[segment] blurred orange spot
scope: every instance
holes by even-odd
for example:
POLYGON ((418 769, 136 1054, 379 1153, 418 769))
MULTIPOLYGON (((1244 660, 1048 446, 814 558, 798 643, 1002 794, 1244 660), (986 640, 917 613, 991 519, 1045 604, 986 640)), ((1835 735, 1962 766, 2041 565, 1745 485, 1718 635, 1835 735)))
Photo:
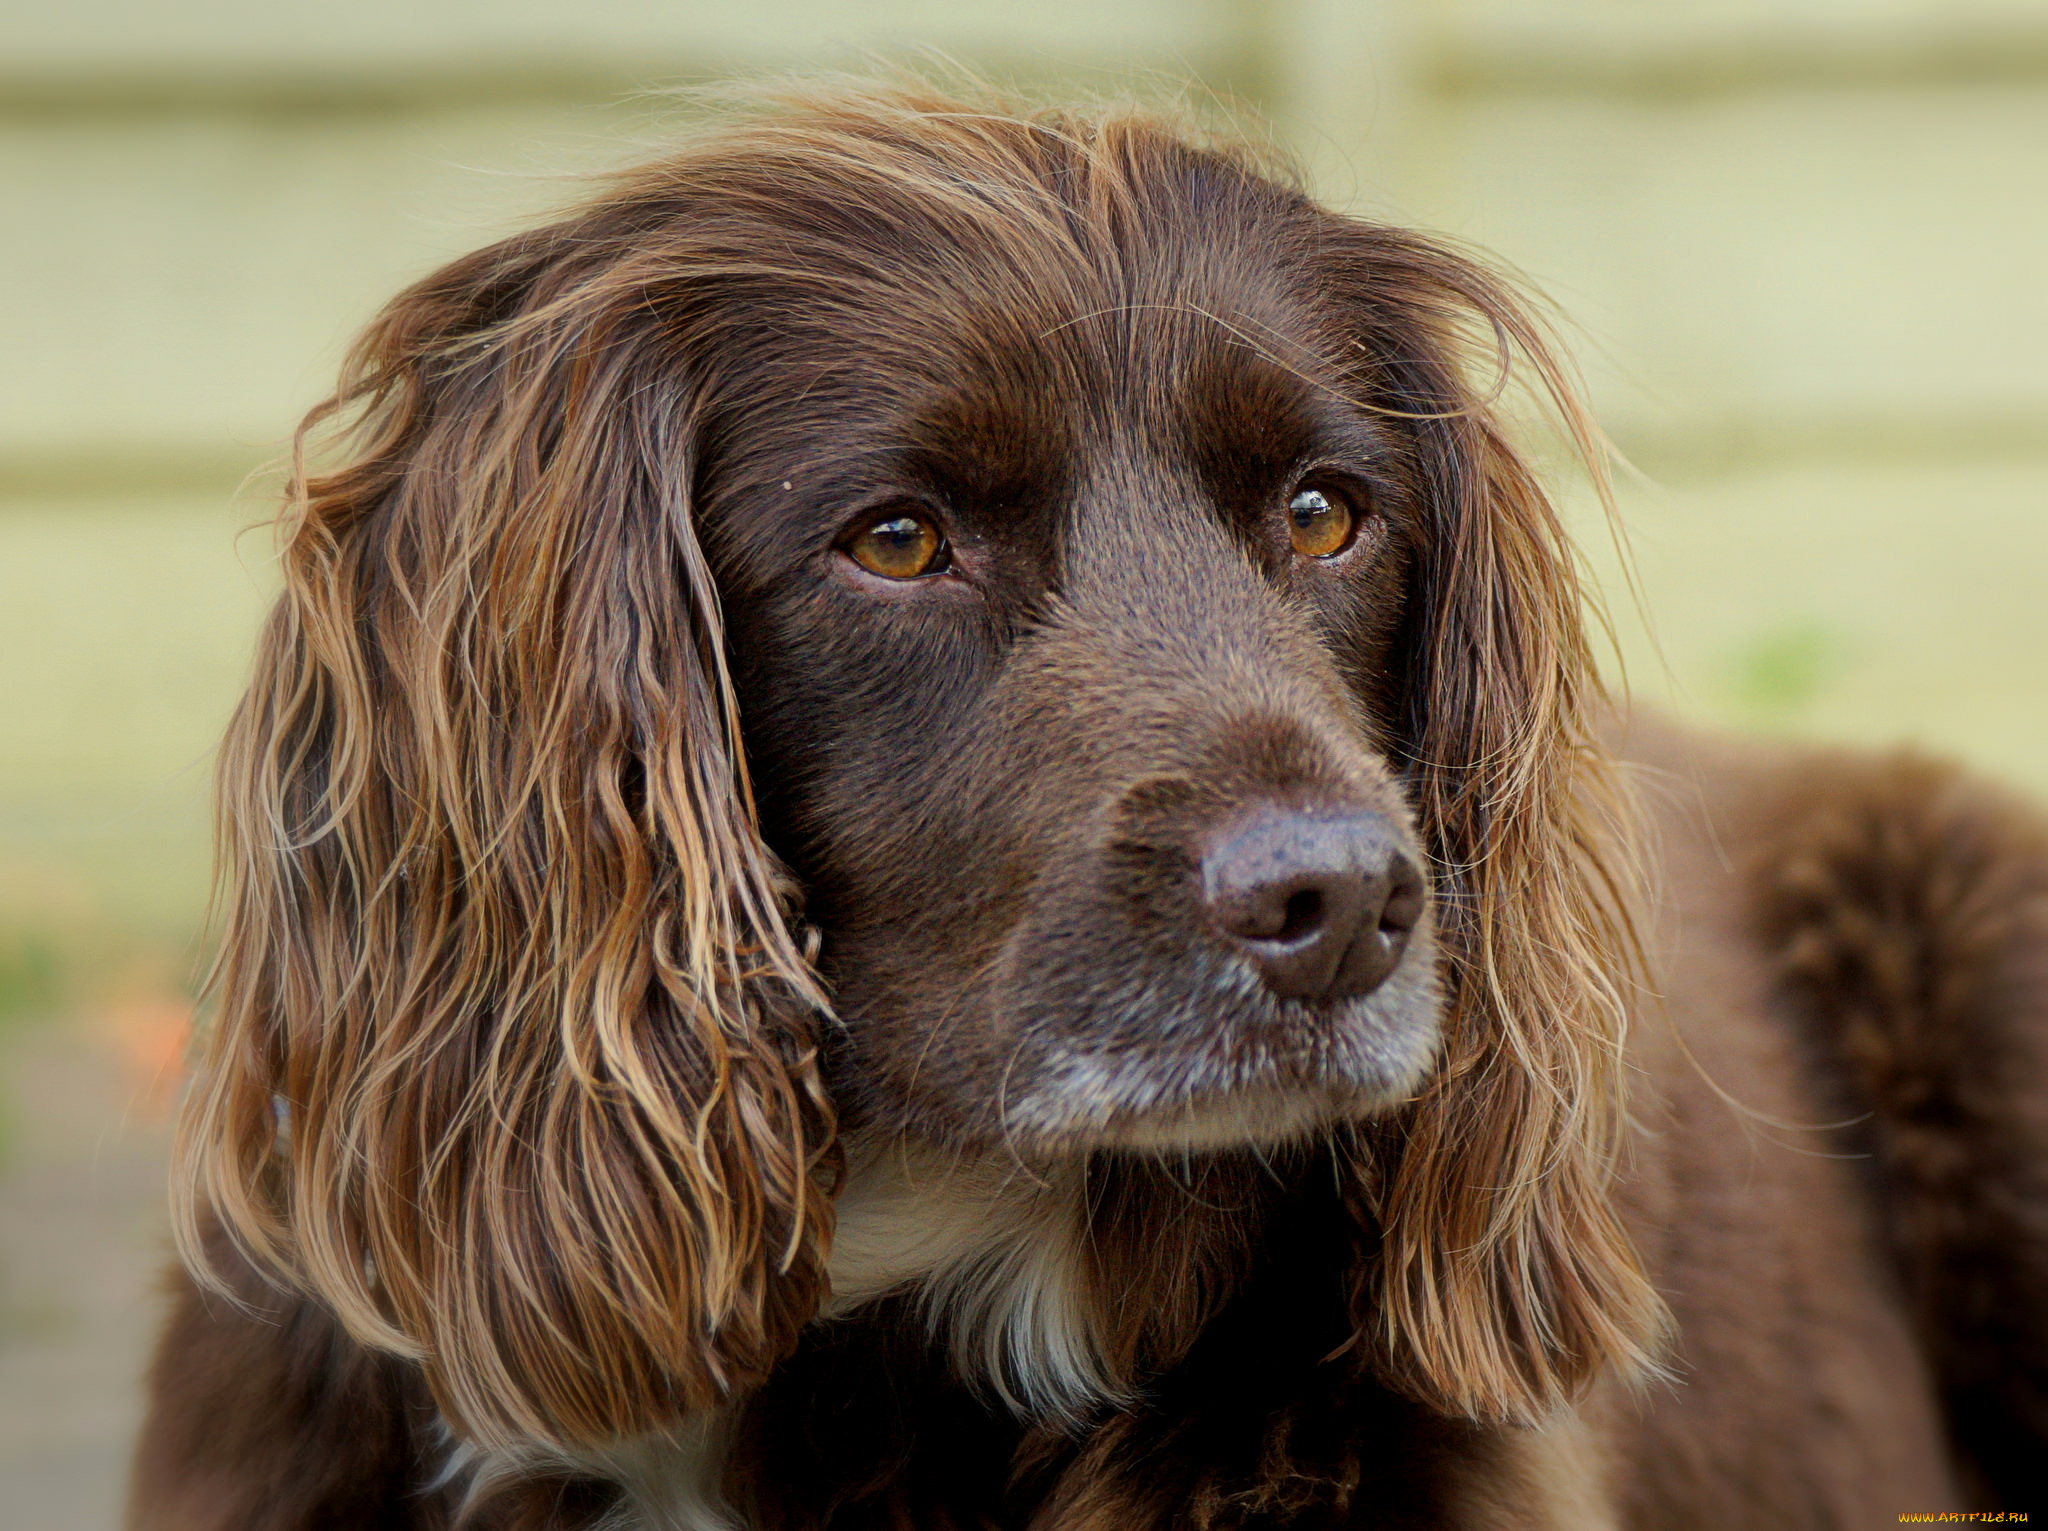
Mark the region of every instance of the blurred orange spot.
POLYGON ((193 1005, 185 998, 158 994, 132 998, 112 1004, 105 1014, 106 1031, 127 1075, 133 1104, 147 1117, 160 1119, 174 1102, 182 1077, 185 1052, 193 1021, 193 1005))

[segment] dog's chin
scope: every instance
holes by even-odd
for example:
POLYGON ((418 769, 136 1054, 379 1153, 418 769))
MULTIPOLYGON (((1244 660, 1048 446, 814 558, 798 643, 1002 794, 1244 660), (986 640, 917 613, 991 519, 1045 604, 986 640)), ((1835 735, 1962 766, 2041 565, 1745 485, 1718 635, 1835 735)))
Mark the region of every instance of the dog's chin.
POLYGON ((1082 1151, 1112 1150, 1151 1155, 1172 1155, 1233 1149, 1278 1147, 1316 1137, 1343 1122, 1364 1119, 1401 1102, 1410 1092, 1303 1091, 1274 1088, 1255 1088, 1191 1100, 1179 1106, 1119 1117, 1075 1135, 1072 1147, 1082 1151))
POLYGON ((1271 1057, 1235 1068, 1175 1067, 1173 1058, 1107 1060, 1079 1053, 1057 1061, 1037 1087, 1013 1102, 1006 1114, 1004 1138, 1010 1151, 1041 1160, 1113 1151, 1160 1155, 1281 1146, 1385 1113, 1413 1099, 1429 1075, 1441 1031, 1434 1006, 1403 1017, 1400 1025, 1372 1027, 1349 1048, 1318 1049, 1308 1057, 1271 1057))

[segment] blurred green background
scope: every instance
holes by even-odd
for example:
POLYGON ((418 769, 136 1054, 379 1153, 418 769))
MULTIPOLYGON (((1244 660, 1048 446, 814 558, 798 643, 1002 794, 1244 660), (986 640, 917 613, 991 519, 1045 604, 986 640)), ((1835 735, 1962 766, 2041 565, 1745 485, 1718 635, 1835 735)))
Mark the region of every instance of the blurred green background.
MULTIPOLYGON (((711 4, 704 0, 75 0, 63 6, 0 0, 0 919, 0 1484, 0 1528, 111 1525, 150 1305, 141 1297, 160 1232, 162 1121, 189 1003, 207 875, 205 783, 267 589, 265 534, 235 535, 269 511, 264 465, 329 380, 349 336, 398 285, 574 194, 565 174, 652 149, 680 118, 647 89, 927 46, 1032 89, 1189 81, 1265 112, 1332 202, 1445 231, 1498 253, 1568 314, 1601 417, 1640 472, 1622 491, 1655 648, 1620 594, 1620 641, 1636 691, 1702 722, 1869 741, 1922 740, 2048 794, 2048 0, 949 0, 711 4)), ((1618 591, 1613 554, 1595 527, 1588 555, 1618 591)))

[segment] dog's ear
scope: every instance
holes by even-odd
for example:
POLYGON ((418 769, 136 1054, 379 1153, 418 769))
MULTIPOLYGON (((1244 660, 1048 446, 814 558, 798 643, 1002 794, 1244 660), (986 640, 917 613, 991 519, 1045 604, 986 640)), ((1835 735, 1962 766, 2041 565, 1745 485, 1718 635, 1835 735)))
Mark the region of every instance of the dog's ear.
POLYGON ((1576 1393, 1600 1366, 1647 1367, 1664 1315, 1609 1201, 1624 1122, 1620 1057, 1634 961, 1625 795, 1596 734, 1605 700, 1587 642, 1585 594, 1569 538, 1529 467, 1508 444, 1494 408, 1512 358, 1557 410, 1604 491, 1600 442, 1542 328, 1496 278, 1452 251, 1395 231, 1348 223, 1326 244, 1361 367, 1356 386, 1413 432, 1424 488, 1402 652, 1400 737, 1413 803, 1435 859, 1451 1003, 1439 1066, 1423 1095, 1365 1144, 1360 1183, 1378 1251, 1361 1263, 1356 1310, 1387 1380, 1431 1404, 1470 1417, 1532 1420, 1576 1393))
POLYGON ((494 1447, 583 1447, 670 1424, 772 1366, 815 1310, 831 1216, 832 1118, 815 1070, 813 1031, 823 1009, 782 876, 757 835, 722 648, 718 601, 693 529, 689 497, 706 366, 674 248, 646 256, 648 208, 599 205, 578 219, 478 252, 395 299, 358 346, 340 392, 308 424, 341 435, 342 466, 314 476, 300 459, 280 533, 283 586, 219 762, 223 936, 214 1020, 180 1134, 187 1256, 207 1208, 259 1264, 324 1300, 362 1343, 417 1358, 458 1430, 494 1447))

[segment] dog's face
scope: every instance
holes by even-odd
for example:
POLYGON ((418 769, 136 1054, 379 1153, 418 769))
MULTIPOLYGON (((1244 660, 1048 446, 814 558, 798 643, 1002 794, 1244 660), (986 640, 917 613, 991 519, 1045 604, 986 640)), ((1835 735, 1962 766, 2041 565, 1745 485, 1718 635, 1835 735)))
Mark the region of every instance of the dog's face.
POLYGON ((461 259, 394 300, 362 339, 335 401, 346 457, 293 483, 276 606, 220 763, 225 929, 216 1025, 184 1125, 185 1247, 200 1259, 202 1204, 253 1254, 318 1294, 365 1344, 419 1358, 452 1421, 496 1446, 599 1446, 719 1406, 786 1356, 824 1292, 841 1130, 992 1161, 1266 1143, 1328 1126, 1344 1216, 1368 1222, 1351 1291, 1366 1365, 1453 1413, 1536 1416, 1641 1331, 1654 1307, 1608 1209, 1624 925, 1599 813, 1604 777, 1573 559, 1551 508, 1494 420, 1491 368, 1517 354, 1575 419, 1539 328, 1483 269, 1425 239, 1327 213, 1241 150, 1205 148, 1146 116, 1030 116, 920 95, 859 92, 804 99, 618 179, 565 219, 461 259))
MULTIPOLYGON (((1021 1151, 1119 1143, 1168 1147, 1274 1138, 1403 1099, 1421 1079, 1435 1042, 1438 996, 1420 847, 1387 752, 1400 748, 1396 670, 1418 514, 1412 436, 1361 391, 1341 352, 1351 339, 1303 245, 1317 212, 1275 196, 1257 219, 1201 216, 1214 166, 1189 161, 1190 184, 1148 188, 1162 203, 1099 261, 1048 241, 1008 247, 936 231, 911 244, 885 221, 837 210, 838 237, 857 245, 899 236, 890 276, 838 306, 742 300, 789 317, 751 343, 748 390, 699 480, 702 525, 724 597, 749 762, 769 838, 803 884, 842 1032, 830 1050, 833 1092, 849 1124, 1021 1151)), ((800 202, 784 210, 794 246, 817 246, 800 202)))

